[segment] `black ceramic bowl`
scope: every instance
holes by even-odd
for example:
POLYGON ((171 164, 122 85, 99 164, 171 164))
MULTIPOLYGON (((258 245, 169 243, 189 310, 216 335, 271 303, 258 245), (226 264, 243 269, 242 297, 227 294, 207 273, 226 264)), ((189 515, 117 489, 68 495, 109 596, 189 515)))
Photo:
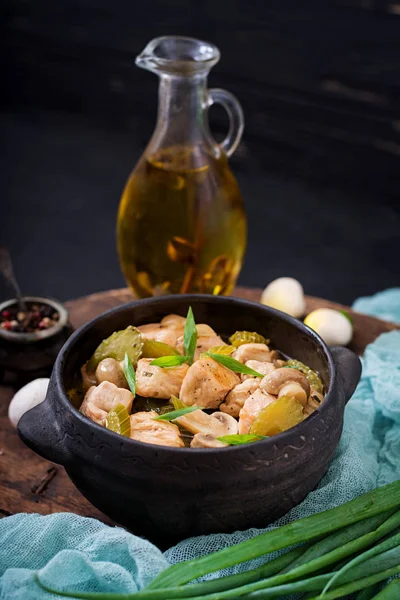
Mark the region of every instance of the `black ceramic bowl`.
POLYGON ((361 367, 358 357, 346 348, 328 349, 319 336, 300 322, 280 312, 258 304, 234 298, 197 295, 180 295, 132 302, 112 310, 79 329, 65 344, 56 361, 45 401, 32 409, 21 418, 18 427, 20 435, 27 445, 49 460, 62 464, 75 485, 92 504, 121 524, 163 546, 192 535, 265 526, 303 500, 325 474, 341 436, 345 404, 351 396, 360 377, 361 367), (303 422, 287 432, 263 441, 246 445, 219 449, 199 449, 163 447, 127 439, 96 424, 80 414, 67 398, 66 385, 102 339, 131 323, 137 325, 158 321, 170 312, 185 316, 190 305, 197 321, 209 324, 222 335, 229 335, 236 330, 256 331, 271 339, 274 346, 285 354, 300 360, 319 372, 328 391, 321 407, 303 422))

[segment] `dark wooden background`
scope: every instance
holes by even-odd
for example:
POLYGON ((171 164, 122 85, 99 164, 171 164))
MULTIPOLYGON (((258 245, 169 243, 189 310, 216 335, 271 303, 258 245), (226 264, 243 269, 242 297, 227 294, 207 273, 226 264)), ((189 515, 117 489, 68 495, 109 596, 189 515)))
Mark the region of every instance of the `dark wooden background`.
MULTIPOLYGON (((153 130, 157 98, 155 76, 134 67, 134 58, 153 36, 168 34, 183 34, 207 39, 219 45, 223 57, 210 76, 210 86, 224 87, 236 94, 242 103, 247 121, 244 139, 232 162, 248 203, 250 234, 248 258, 240 281, 248 285, 262 285, 274 276, 289 274, 301 278, 310 293, 350 303, 355 296, 399 284, 400 176, 400 2, 379 0, 324 0, 304 2, 297 0, 207 0, 197 3, 186 0, 72 0, 3 0, 1 41, 3 134, 6 159, 2 201, 13 217, 3 223, 3 238, 11 245, 26 285, 66 297, 121 285, 113 240, 115 211, 123 182, 153 130), (59 232, 50 235, 85 252, 88 259, 100 255, 107 267, 100 276, 76 270, 75 286, 66 288, 46 257, 54 251, 25 232, 25 250, 21 250, 18 236, 10 234, 21 211, 34 223, 38 210, 52 231, 56 226, 47 215, 79 192, 85 195, 74 209, 83 211, 83 222, 94 204, 102 211, 96 227, 109 251, 93 247, 99 242, 90 233, 84 237, 77 229, 68 237, 59 232), (31 253, 37 254, 54 281, 52 289, 40 273, 34 281, 31 253), (275 226, 289 211, 292 223, 285 235, 275 226), (260 264, 260 256, 271 256, 271 245, 274 249, 274 267, 260 264), (51 186, 37 180, 51 169, 54 179, 51 186), (108 168, 107 179, 97 182, 97 174, 108 168)), ((222 133, 227 126, 223 112, 212 109, 213 130, 222 133)), ((55 254, 66 269, 62 255, 55 254)))

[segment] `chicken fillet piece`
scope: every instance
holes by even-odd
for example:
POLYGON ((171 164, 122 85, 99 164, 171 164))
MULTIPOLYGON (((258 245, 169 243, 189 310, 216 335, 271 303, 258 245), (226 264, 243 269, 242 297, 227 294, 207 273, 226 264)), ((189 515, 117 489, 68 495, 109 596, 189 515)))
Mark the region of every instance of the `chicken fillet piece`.
POLYGON ((192 364, 187 372, 183 382, 180 395, 180 399, 189 406, 195 405, 206 408, 217 408, 231 389, 240 383, 240 378, 235 373, 208 357, 203 357, 192 364))
POLYGON ((179 427, 169 422, 156 420, 157 414, 155 411, 149 411, 147 412, 139 412, 130 416, 130 438, 142 442, 165 446, 180 447, 184 447, 184 443, 180 435, 179 427))
POLYGON ((271 357, 272 354, 271 351, 267 345, 262 343, 247 343, 239 346, 232 356, 237 360, 243 363, 245 363, 250 360, 254 360, 262 362, 272 362, 271 357))
MULTIPOLYGON (((250 360, 246 361, 245 365, 250 368, 263 375, 267 375, 276 369, 273 364, 268 362, 262 362, 254 360, 250 360)), ((250 379, 248 378, 253 378, 253 375, 241 374, 241 380, 244 381, 250 379)), ((261 383, 262 379, 261 378, 257 378, 261 383)))
POLYGON ((240 411, 242 409, 245 402, 260 386, 261 380, 260 378, 250 378, 237 385, 229 392, 224 401, 218 409, 238 419, 240 411))
POLYGON ((134 398, 132 394, 129 390, 120 388, 108 381, 103 381, 100 385, 90 387, 86 394, 79 410, 84 415, 88 417, 95 422, 104 426, 108 412, 118 404, 123 404, 129 412, 131 409, 134 398))
POLYGON ((240 410, 239 419, 239 434, 248 434, 253 423, 260 412, 269 404, 277 400, 276 396, 271 395, 262 391, 261 389, 257 389, 245 402, 242 409, 240 410))
POLYGON ((167 368, 158 367, 150 364, 154 359, 139 359, 136 371, 136 390, 138 395, 145 397, 149 397, 163 399, 170 399, 171 395, 179 396, 183 380, 189 368, 188 364, 183 364, 178 366, 167 368))

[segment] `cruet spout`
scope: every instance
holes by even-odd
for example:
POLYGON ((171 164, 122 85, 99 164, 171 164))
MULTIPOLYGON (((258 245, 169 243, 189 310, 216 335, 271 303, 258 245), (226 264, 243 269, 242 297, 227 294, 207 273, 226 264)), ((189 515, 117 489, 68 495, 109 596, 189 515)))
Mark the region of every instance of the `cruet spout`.
POLYGON ((193 75, 199 73, 207 73, 218 61, 220 57, 220 53, 217 47, 210 43, 192 38, 179 36, 164 36, 153 39, 136 58, 136 65, 140 67, 156 73, 162 72, 179 74, 184 75, 193 75))

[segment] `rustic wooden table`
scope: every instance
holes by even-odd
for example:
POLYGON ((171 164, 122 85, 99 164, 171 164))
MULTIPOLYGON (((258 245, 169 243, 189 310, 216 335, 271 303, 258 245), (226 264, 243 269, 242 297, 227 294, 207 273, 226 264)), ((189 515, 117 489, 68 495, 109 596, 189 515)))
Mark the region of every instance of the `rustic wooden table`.
MULTIPOLYGON (((8 404, 15 391, 12 387, 0 387, 0 518, 19 512, 36 512, 42 514, 58 512, 73 512, 80 515, 94 517, 111 524, 114 523, 91 505, 73 486, 62 467, 49 462, 39 457, 25 446, 9 423, 7 415, 8 404)), ((319 307, 343 308, 351 314, 354 321, 355 333, 350 347, 358 353, 362 353, 366 346, 380 334, 400 327, 394 324, 353 312, 349 308, 319 298, 307 297, 307 312, 319 307)), ((120 304, 133 300, 130 290, 122 289, 97 294, 67 302, 72 324, 76 328, 105 311, 120 304)), ((260 289, 237 288, 234 295, 256 301, 260 298, 260 289)))

